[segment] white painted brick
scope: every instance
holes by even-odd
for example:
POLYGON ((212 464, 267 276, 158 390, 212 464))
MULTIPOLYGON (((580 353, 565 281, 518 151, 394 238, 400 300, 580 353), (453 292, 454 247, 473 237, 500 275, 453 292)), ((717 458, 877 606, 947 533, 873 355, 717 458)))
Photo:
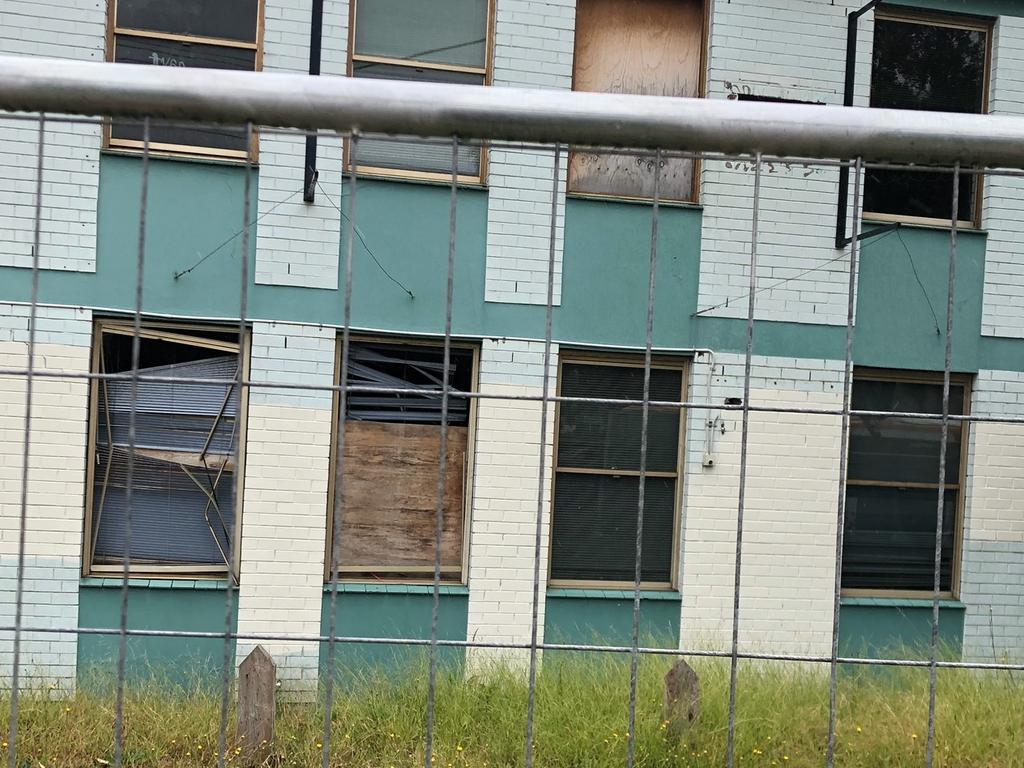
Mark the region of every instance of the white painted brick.
MULTIPOLYGON (((833 608, 834 559, 840 430, 839 417, 752 412, 750 416, 741 588, 740 645, 744 650, 823 654, 830 649, 833 608), (801 632, 793 632, 793 623, 799 623, 801 632)), ((738 411, 692 411, 688 420, 680 568, 683 599, 681 646, 728 649, 732 625, 741 415, 738 411), (702 467, 705 417, 724 420, 726 434, 714 433, 712 468, 702 467)), ((828 408, 841 404, 842 366, 834 361, 754 357, 751 404, 828 408), (807 362, 817 365, 824 374, 811 383, 807 362)), ((726 397, 743 397, 743 356, 718 354, 709 402, 721 404, 726 397)), ((707 364, 701 361, 693 367, 690 398, 696 402, 707 402, 707 364)))
MULTIPOLYGON (((469 573, 468 638, 480 641, 523 643, 530 641, 532 625, 534 556, 536 529, 539 465, 541 457, 541 402, 487 398, 478 400, 469 573)), ((485 340, 480 353, 480 392, 510 396, 538 395, 543 392, 543 352, 540 344, 521 342, 500 342, 485 340)), ((468 649, 468 664, 477 670, 500 659, 520 666, 527 659, 523 652, 468 649)), ((550 405, 543 449, 546 489, 551 486, 554 407, 550 405)), ((542 511, 540 572, 545 579, 550 519, 549 498, 545 493, 542 511)), ((544 609, 542 588, 538 610, 538 638, 543 639, 544 609)), ((553 394, 557 350, 552 350, 549 394, 553 394)))
MULTIPOLYGON (((39 265, 41 269, 95 272, 96 208, 99 169, 100 125, 50 122, 44 133, 42 201, 41 205, 39 265)), ((106 24, 106 4, 101 0, 74 0, 31 3, 20 0, 6 0, 0 10, 0 54, 103 61, 106 24)), ((0 112, 0 203, 0 266, 32 267, 35 224, 39 121, 14 118, 10 113, 0 112)))
MULTIPOLYGON (((553 303, 560 304, 566 174, 567 159, 563 151, 556 185, 553 153, 528 150, 492 150, 489 155, 488 180, 489 184, 485 300, 505 303, 546 304, 551 244, 552 193, 556 195, 556 215, 553 303)), ((493 86, 571 89, 575 15, 575 0, 497 0, 494 48, 493 86)))
MULTIPOLYGON (((965 606, 964 655, 968 658, 983 661, 1024 660, 1024 494, 1024 483, 1020 471, 1024 458, 1024 426, 1016 424, 974 423, 970 428, 960 593, 965 606)), ((972 390, 972 413, 977 416, 999 416, 1024 417, 1024 373, 982 369, 976 376, 972 390)))
MULTIPOLYGON (((305 159, 305 136, 264 134, 261 138, 258 213, 260 221, 256 235, 256 282, 265 284, 337 289, 340 246, 341 214, 335 206, 340 206, 343 152, 341 140, 328 136, 319 136, 317 152, 318 183, 323 189, 315 189, 315 203, 304 203, 302 193, 305 159)), ((309 33, 312 0, 289 0, 285 2, 269 2, 266 7, 263 71, 309 72, 309 33)), ((347 0, 325 0, 321 68, 323 75, 344 75, 346 71, 349 11, 347 0)))
MULTIPOLYGON (((27 627, 76 627, 78 622, 78 586, 86 462, 86 430, 88 410, 88 385, 86 379, 34 378, 32 428, 29 437, 29 469, 23 621, 27 627)), ((23 471, 22 455, 25 432, 25 377, 0 377, 0 507, 6 511, 0 518, 0 590, 5 596, 0 602, 0 624, 13 625, 23 471)), ((38 306, 34 370, 49 372, 86 373, 89 369, 90 313, 81 311, 38 306)), ((55 685, 64 690, 73 690, 76 677, 77 639, 74 634, 24 634, 21 647, 22 675, 28 687, 55 685)), ((27 367, 28 306, 0 304, 0 368, 23 369, 27 367)), ((9 632, 0 639, 0 664, 5 678, 11 673, 13 642, 9 632)))
MULTIPOLYGON (((811 0, 734 0, 728 3, 714 3, 707 83, 708 98, 734 98, 743 93, 829 104, 842 104, 848 7, 811 0)), ((756 315, 758 319, 843 325, 846 321, 848 256, 834 249, 835 208, 838 188, 838 169, 774 163, 763 166, 760 197, 756 315)), ((749 163, 709 161, 702 167, 702 247, 698 306, 710 317, 746 317, 753 204, 753 167, 749 163)), ((856 105, 867 105, 873 13, 861 17, 858 49, 856 105)))
MULTIPOLYGON (((982 327, 983 335, 1024 338, 1024 268, 1019 256, 1020 244, 1024 238, 1024 179, 1017 177, 987 177, 984 182, 983 225, 990 231, 987 239, 982 327)), ((1024 115, 1024 18, 1000 16, 995 28, 992 63, 990 110, 993 114, 1016 116, 1024 115)))

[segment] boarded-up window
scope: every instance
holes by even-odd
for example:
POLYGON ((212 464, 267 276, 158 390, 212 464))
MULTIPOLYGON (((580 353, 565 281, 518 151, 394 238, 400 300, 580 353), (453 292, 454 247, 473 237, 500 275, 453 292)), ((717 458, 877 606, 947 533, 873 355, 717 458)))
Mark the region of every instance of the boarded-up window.
MULTIPOLYGON (((639 498, 642 407, 633 401, 621 404, 565 402, 559 404, 550 572, 553 581, 632 583, 635 575, 635 551, 639 498)), ((649 408, 641 576, 643 583, 671 584, 680 454, 681 409, 666 406, 649 408)), ((573 360, 562 363, 560 377, 560 396, 634 401, 643 398, 644 372, 642 361, 632 363, 573 360)), ((657 366, 651 369, 650 400, 679 402, 683 394, 682 368, 657 366)))
MULTIPOLYGON (((415 392, 350 392, 341 426, 344 430, 344 448, 340 529, 334 532, 340 544, 338 567, 341 576, 429 578, 434 570, 442 410, 443 348, 418 344, 350 343, 349 386, 410 390, 415 392)), ((469 426, 472 407, 470 400, 452 393, 448 399, 448 425, 441 548, 442 578, 454 581, 461 579, 465 525, 469 426)), ((474 351, 464 348, 452 348, 448 373, 449 393, 467 392, 472 389, 474 351)))
MULTIPOLYGON (((236 521, 236 485, 240 429, 240 394, 237 382, 240 363, 236 332, 199 332, 160 326, 143 326, 139 343, 139 380, 134 389, 130 378, 101 379, 94 384, 92 423, 93 445, 88 548, 91 567, 96 572, 121 568, 125 551, 125 519, 129 508, 128 477, 131 460, 131 535, 128 553, 133 568, 144 571, 191 570, 198 572, 223 572, 233 567, 236 521), (202 379, 218 383, 195 383, 188 379, 202 379), (134 411, 134 439, 130 434, 134 411)), ((95 354, 98 372, 123 375, 132 372, 132 326, 114 323, 100 324, 95 354)))
MULTIPOLYGON (((579 91, 686 97, 699 97, 702 64, 704 0, 580 0, 577 4, 574 70, 574 89, 579 91)), ((578 151, 573 154, 569 168, 569 189, 574 192, 627 197, 652 197, 654 190, 654 160, 650 157, 578 151)), ((669 200, 692 200, 694 191, 694 160, 667 157, 662 160, 659 183, 659 198, 669 200)))

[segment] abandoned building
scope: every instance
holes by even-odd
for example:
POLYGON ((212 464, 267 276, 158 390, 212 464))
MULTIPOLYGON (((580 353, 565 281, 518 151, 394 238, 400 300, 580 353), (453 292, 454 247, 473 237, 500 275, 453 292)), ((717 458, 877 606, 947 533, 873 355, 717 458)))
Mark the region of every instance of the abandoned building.
MULTIPOLYGON (((679 156, 662 158, 543 147, 361 138, 152 122, 147 137, 140 122, 89 120, 45 124, 38 243, 34 254, 39 122, 0 113, 0 369, 26 369, 34 261, 39 267, 25 551, 23 663, 28 677, 66 687, 117 662, 118 634, 39 629, 117 630, 127 548, 129 628, 186 632, 188 637, 130 636, 128 670, 220 670, 226 627, 242 636, 230 649, 240 661, 263 633, 286 687, 314 687, 323 668, 332 614, 340 637, 429 639, 439 541, 438 638, 518 647, 531 642, 536 544, 539 539, 538 640, 628 646, 632 635, 641 427, 652 215, 658 215, 649 399, 704 408, 652 407, 647 421, 640 627, 645 647, 728 648, 732 626, 740 439, 754 171, 749 162, 679 156), (451 177, 457 181, 451 344, 444 368, 451 177), (347 232, 353 237, 349 353, 342 366, 347 232), (142 186, 146 192, 141 324, 134 327, 142 186), (554 344, 545 360, 545 319, 550 287, 554 344), (93 376, 134 371, 136 335, 139 380, 93 376), (447 422, 443 479, 439 484, 442 423, 447 422), (249 264, 241 323, 243 247, 249 264)), ((841 431, 850 255, 857 220, 863 228, 855 287, 852 407, 861 411, 942 413, 950 223, 958 225, 949 413, 1024 417, 1024 187, 1021 177, 961 174, 956 217, 950 205, 951 174, 868 168, 860 197, 848 194, 851 173, 834 165, 767 163, 760 172, 759 249, 750 403, 808 411, 750 413, 739 640, 742 648, 785 654, 830 654, 835 609, 837 508, 844 499, 839 638, 844 655, 917 654, 930 643, 941 421, 853 416, 846 445, 841 431)), ((0 12, 0 54, 306 74, 341 76, 703 98, 1024 115, 1024 6, 1007 0, 891 0, 852 17, 861 3, 783 0, 326 0, 315 24, 313 0, 107 0, 6 0, 0 12)), ((1024 424, 950 421, 940 547, 940 636, 945 653, 971 660, 1024 660, 1024 424)), ((25 431, 26 377, 0 375, 0 625, 13 626, 25 431)), ((416 652, 416 647, 340 643, 338 663, 357 666, 416 652)), ((446 647, 446 659, 484 659, 495 648, 446 647)), ((0 665, 11 665, 11 632, 0 633, 0 665)))

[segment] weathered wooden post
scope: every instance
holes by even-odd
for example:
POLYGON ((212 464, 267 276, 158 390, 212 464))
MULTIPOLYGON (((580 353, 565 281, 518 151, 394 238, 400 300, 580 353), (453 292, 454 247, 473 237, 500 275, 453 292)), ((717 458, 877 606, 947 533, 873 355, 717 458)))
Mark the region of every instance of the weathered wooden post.
POLYGON ((269 749, 274 737, 276 674, 276 665, 271 657, 262 646, 257 645, 239 667, 237 736, 244 754, 251 757, 264 754, 269 749))
POLYGON ((665 692, 663 708, 663 719, 670 734, 677 738, 681 738, 698 717, 700 710, 700 684, 696 672, 681 658, 668 672, 665 677, 665 692))

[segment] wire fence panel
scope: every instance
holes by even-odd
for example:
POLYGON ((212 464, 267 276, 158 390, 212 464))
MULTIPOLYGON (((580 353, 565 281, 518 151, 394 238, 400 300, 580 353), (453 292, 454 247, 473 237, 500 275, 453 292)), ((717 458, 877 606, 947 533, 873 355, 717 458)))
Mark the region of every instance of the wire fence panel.
MULTIPOLYGON (((112 764, 141 764, 127 752, 127 694, 135 640, 207 641, 217 644, 217 766, 229 764, 236 748, 230 731, 238 648, 262 642, 287 651, 303 644, 316 648, 312 682, 304 680, 324 705, 318 759, 324 768, 332 763, 339 724, 338 672, 341 654, 353 649, 408 648, 426 651, 426 699, 423 701, 422 751, 416 755, 426 768, 437 765, 437 721, 447 651, 459 651, 468 670, 472 651, 521 673, 527 690, 521 719, 521 755, 515 759, 528 767, 544 763, 536 725, 543 651, 603 655, 628 659, 628 687, 621 691, 627 768, 646 763, 637 746, 639 671, 642 657, 674 659, 679 657, 728 661, 724 763, 731 768, 741 760, 736 735, 745 727, 737 708, 746 661, 828 668, 827 726, 819 756, 829 768, 841 762, 837 737, 843 666, 928 669, 927 724, 922 761, 929 768, 936 762, 939 671, 1024 672, 1024 659, 996 658, 994 632, 992 661, 943 657, 940 610, 954 595, 962 513, 956 511, 967 491, 960 474, 949 472, 969 461, 965 430, 984 425, 1024 425, 1024 416, 994 410, 972 413, 962 406, 969 396, 956 355, 961 177, 988 180, 1022 173, 1024 120, 764 104, 721 103, 227 73, 212 80, 204 73, 0 58, 0 106, 13 111, 45 114, 0 114, 0 121, 36 123, 34 217, 27 301, 11 303, 25 308, 25 364, 0 365, 0 378, 20 386, 19 435, 5 434, 4 441, 20 443, 16 502, 4 503, 5 532, 14 532, 15 545, 3 551, 15 559, 11 615, 0 631, 10 638, 9 768, 25 764, 19 751, 22 693, 36 684, 22 653, 29 637, 116 640, 112 764), (341 219, 338 285, 322 286, 333 297, 308 299, 328 304, 332 383, 304 380, 278 350, 252 342, 255 323, 288 323, 289 317, 264 317, 266 286, 253 280, 261 216, 254 218, 258 170, 251 152, 241 164, 241 221, 227 227, 238 231, 185 265, 162 264, 151 255, 154 189, 164 156, 150 148, 151 123, 196 119, 244 126, 247 147, 256 136, 302 136, 320 129, 335 131, 345 140, 345 184, 338 190, 318 189, 341 219), (160 461, 183 471, 217 507, 217 484, 231 463, 233 476, 245 477, 246 426, 232 427, 231 457, 209 457, 208 445, 230 399, 234 421, 246 422, 248 397, 272 392, 332 398, 329 474, 323 475, 323 550, 302 555, 325 566, 326 584, 309 585, 296 602, 313 600, 320 623, 299 628, 287 621, 267 620, 268 631, 239 630, 236 617, 241 600, 257 601, 267 575, 247 571, 247 557, 272 562, 277 553, 271 549, 245 553, 246 534, 213 535, 225 567, 218 562, 201 572, 177 562, 164 570, 132 556, 132 545, 146 531, 133 527, 133 494, 165 493, 137 462, 160 461), (44 237, 44 198, 49 194, 43 156, 47 127, 96 121, 75 113, 142 120, 133 272, 116 276, 125 288, 93 299, 82 296, 78 308, 120 319, 130 347, 106 348, 101 332, 91 343, 93 357, 118 354, 124 359, 87 370, 53 367, 40 352, 40 331, 49 339, 48 309, 65 304, 49 295, 54 283, 39 260, 49 244, 44 237), (36 440, 39 410, 51 407, 48 384, 90 386, 94 401, 115 382, 122 400, 127 388, 126 457, 121 561, 93 570, 97 554, 87 545, 82 574, 117 576, 117 626, 97 627, 26 614, 26 589, 38 589, 29 563, 39 543, 30 536, 37 477, 74 470, 53 468, 47 442, 36 440), (942 346, 941 394, 928 408, 911 395, 912 376, 891 409, 858 395, 856 335, 866 239, 889 236, 866 227, 861 212, 866 177, 873 169, 906 170, 899 162, 933 163, 915 173, 951 172, 950 220, 939 226, 948 234, 945 321, 928 302, 942 346), (906 579, 926 578, 926 589, 905 590, 929 613, 926 657, 906 658, 886 653, 843 654, 844 552, 851 541, 849 488, 861 481, 862 456, 852 448, 862 425, 892 442, 887 451, 913 450, 927 454, 915 479, 876 480, 863 486, 911 489, 929 510, 935 500, 934 530, 912 531, 904 537, 924 553, 906 579), (462 379, 459 344, 496 338, 464 318, 476 319, 482 297, 466 294, 465 263, 479 244, 467 232, 464 206, 480 198, 479 189, 468 189, 458 172, 466 147, 542 153, 546 163, 540 185, 551 196, 536 204, 531 221, 541 221, 543 300, 531 306, 527 325, 540 335, 503 336, 502 341, 524 344, 525 354, 511 353, 496 381, 480 382, 479 372, 462 379), (619 307, 598 308, 628 320, 622 344, 598 341, 566 315, 571 311, 560 272, 565 267, 564 177, 575 147, 598 147, 652 168, 653 195, 642 202, 645 257, 629 252, 638 298, 619 307), (746 305, 728 357, 725 344, 689 347, 664 343, 657 310, 679 298, 658 281, 678 255, 664 221, 679 212, 659 199, 667 158, 687 157, 712 168, 716 163, 744 165, 751 177, 749 195, 735 193, 732 243, 742 262, 728 288, 733 297, 693 311, 691 318, 746 305), (345 562, 342 546, 353 480, 346 451, 350 396, 360 397, 369 415, 386 410, 404 434, 428 434, 432 461, 426 491, 402 509, 410 517, 426 508, 425 523, 412 534, 425 556, 419 565, 379 563, 377 582, 350 578, 366 565, 345 562), (451 151, 445 210, 436 204, 425 218, 439 223, 437 243, 422 244, 439 258, 429 268, 434 294, 415 293, 387 270, 371 250, 362 227, 380 227, 372 206, 380 203, 380 179, 363 177, 357 165, 363 140, 372 137, 375 154, 398 134, 451 151), (777 509, 789 508, 770 473, 809 457, 830 461, 815 538, 825 539, 828 578, 813 587, 831 611, 802 637, 800 626, 792 626, 793 643, 777 642, 749 607, 770 612, 783 609, 757 580, 764 577, 766 487, 778 492, 777 509), (764 395, 774 388, 759 359, 759 299, 814 272, 839 273, 843 346, 827 379, 838 407, 813 398, 778 400, 764 395), (563 587, 551 566, 552 517, 561 474, 585 478, 600 486, 588 496, 570 500, 596 518, 604 504, 626 521, 598 545, 599 555, 580 566, 569 587, 594 589, 613 582, 629 615, 628 642, 557 642, 548 634, 546 599, 563 587), (767 192, 778 167, 807 172, 847 168, 851 189, 851 231, 838 255, 809 268, 778 262, 771 216, 780 203, 767 192), (652 588, 688 589, 681 561, 704 540, 730 586, 728 598, 713 606, 721 614, 719 643, 693 643, 693 635, 679 636, 668 648, 646 639, 643 607, 652 588), (480 437, 480 409, 497 403, 530 415, 518 433, 522 446, 491 446, 498 480, 507 472, 515 485, 511 456, 530 455, 523 476, 531 478, 512 522, 473 529, 475 513, 488 511, 472 497, 479 486, 466 478, 475 462, 483 463, 485 440, 480 437), (133 620, 133 593, 142 572, 169 579, 223 577, 223 630, 141 627, 133 620), (143 419, 147 384, 229 388, 199 456, 154 444, 143 419), (397 583, 395 575, 419 574, 403 593, 429 595, 428 630, 408 633, 381 632, 343 598, 355 580, 360 590, 397 583), (512 614, 517 629, 483 639, 467 630, 462 640, 445 636, 443 596, 481 589, 469 574, 484 567, 500 571, 509 594, 487 584, 496 612, 512 614), (237 254, 238 309, 211 322, 179 281, 222 250, 237 254), (679 486, 694 482, 692 443, 704 438, 703 468, 735 472, 735 483, 704 487, 730 506, 727 531, 699 527, 701 501, 679 486), (358 348, 377 367, 374 385, 353 384, 353 347, 367 336, 433 343, 440 354, 410 359, 379 355, 369 346, 358 348), (640 373, 617 390, 611 384, 588 395, 565 395, 563 363, 577 353, 590 365, 618 366, 640 373), (431 314, 396 317, 384 333, 361 320, 379 298, 367 286, 381 273, 431 314), (233 379, 158 375, 145 372, 165 358, 171 364, 208 360, 226 349, 239 356, 233 379), (715 467, 715 434, 725 435, 724 413, 739 418, 739 440, 723 469, 715 467), (574 438, 558 419, 566 410, 577 409, 582 437, 576 465, 561 463, 574 438), (725 360, 741 370, 741 398, 719 398, 725 360), (649 560, 668 529, 668 580, 654 576, 649 560), (681 365, 678 399, 661 399, 660 372, 681 365), (181 311, 167 313, 165 295, 151 299, 169 270, 181 311), (444 556, 450 530, 461 531, 460 565, 444 556), (254 375, 245 360, 283 356, 270 372, 254 375), (772 456, 794 434, 803 452, 795 458, 772 456), (674 437, 675 472, 664 467, 665 433, 674 437), (538 381, 530 387, 514 385, 529 359, 538 381), (832 430, 828 441, 811 434, 808 426, 815 418, 832 430), (617 418, 626 437, 616 441, 603 434, 617 418), (590 577, 601 568, 616 566, 621 580, 590 577), (511 550, 489 563, 482 543, 511 550), (468 436, 463 456, 458 454, 465 415, 468 436), (373 258, 353 266, 360 246, 373 258), (659 500, 673 495, 666 518, 659 500), (613 536, 627 557, 615 559, 613 536), (794 647, 818 649, 793 653, 794 647)), ((190 436, 185 402, 176 402, 171 426, 190 436)), ((265 539, 289 540, 289 517, 260 533, 265 539)), ((262 487, 252 503, 297 503, 262 487)), ((398 208, 388 227, 408 225, 398 208)), ((894 456, 875 457, 882 475, 894 456)), ((398 549, 397 539, 384 537, 383 550, 398 549)), ((282 446, 283 483, 291 466, 282 446)), ((273 436, 285 428, 272 424, 263 428, 273 436)), ((297 532, 289 546, 309 544, 297 532)), ((783 554, 800 570, 799 554, 783 554)), ((813 481, 809 475, 794 475, 797 483, 813 481)), ((224 295, 234 295, 226 285, 216 286, 224 295)))

